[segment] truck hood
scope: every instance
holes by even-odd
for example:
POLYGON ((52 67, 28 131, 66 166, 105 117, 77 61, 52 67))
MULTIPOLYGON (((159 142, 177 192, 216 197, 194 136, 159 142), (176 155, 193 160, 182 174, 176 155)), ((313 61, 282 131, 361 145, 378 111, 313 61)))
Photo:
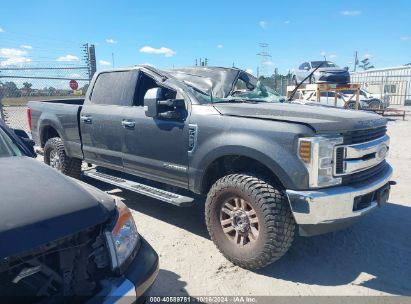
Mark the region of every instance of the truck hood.
POLYGON ((0 258, 22 253, 30 249, 81 231, 87 228, 92 227, 107 221, 115 206, 113 199, 104 193, 90 186, 85 185, 65 176, 48 166, 34 159, 26 157, 9 157, 0 159, 0 258))
POLYGON ((262 103, 250 104, 246 103, 236 104, 230 104, 214 104, 214 107, 223 115, 236 116, 240 117, 282 121, 307 125, 317 132, 336 132, 340 133, 348 131, 375 128, 386 124, 386 119, 376 114, 368 113, 364 111, 349 110, 311 105, 305 105, 282 103, 262 103))

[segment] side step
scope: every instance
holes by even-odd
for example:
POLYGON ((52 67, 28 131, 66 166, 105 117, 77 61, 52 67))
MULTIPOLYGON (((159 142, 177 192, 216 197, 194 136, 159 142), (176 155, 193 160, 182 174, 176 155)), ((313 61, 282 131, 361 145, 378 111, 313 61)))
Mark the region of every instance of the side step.
POLYGON ((92 169, 83 171, 83 175, 88 177, 108 183, 119 187, 125 189, 147 196, 169 203, 175 205, 182 207, 187 207, 193 205, 194 198, 187 197, 160 189, 142 184, 137 182, 114 176, 107 174, 92 169))

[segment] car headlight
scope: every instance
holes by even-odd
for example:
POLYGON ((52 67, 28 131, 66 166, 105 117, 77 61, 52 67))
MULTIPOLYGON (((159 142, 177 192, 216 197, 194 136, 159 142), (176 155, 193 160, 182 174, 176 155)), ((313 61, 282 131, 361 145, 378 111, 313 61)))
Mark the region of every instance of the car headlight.
POLYGON ((316 188, 336 185, 341 184, 342 180, 341 177, 333 177, 334 159, 334 148, 335 146, 343 143, 343 138, 336 135, 318 135, 320 136, 301 138, 299 139, 298 148, 298 154, 301 159, 308 170, 309 174, 309 188, 316 188))
POLYGON ((110 230, 105 233, 110 252, 112 263, 112 270, 117 269, 121 267, 134 252, 136 248, 140 241, 140 237, 137 230, 134 220, 130 211, 126 205, 120 200, 116 198, 116 207, 118 212, 118 216, 116 221, 114 225, 110 230))

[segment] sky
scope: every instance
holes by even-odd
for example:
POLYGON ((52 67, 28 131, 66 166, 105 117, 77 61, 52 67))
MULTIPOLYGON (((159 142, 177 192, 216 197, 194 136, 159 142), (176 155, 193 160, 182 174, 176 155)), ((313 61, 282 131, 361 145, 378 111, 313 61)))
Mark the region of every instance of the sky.
POLYGON ((255 74, 261 63, 259 43, 268 43, 270 56, 263 66, 270 75, 276 67, 281 74, 296 68, 304 61, 326 58, 342 66, 353 66, 355 52, 358 52, 359 59, 368 58, 376 68, 399 66, 411 62, 411 1, 405 0, 388 1, 370 0, 322 1, 316 0, 270 1, 216 0, 198 1, 192 0, 140 1, 136 0, 98 1, 50 1, 40 0, 34 1, 2 0, 0 14, 0 67, 26 65, 77 64, 82 58, 81 45, 85 43, 95 43, 98 69, 133 65, 138 64, 150 64, 159 68, 187 66, 194 65, 196 58, 208 58, 209 66, 235 66, 246 69, 255 74))

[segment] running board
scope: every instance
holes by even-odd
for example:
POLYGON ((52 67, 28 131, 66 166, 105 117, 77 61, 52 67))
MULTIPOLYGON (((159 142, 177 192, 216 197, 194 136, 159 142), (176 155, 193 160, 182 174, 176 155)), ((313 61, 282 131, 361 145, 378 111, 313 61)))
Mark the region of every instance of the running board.
POLYGON ((178 206, 183 207, 187 207, 193 205, 194 198, 187 197, 160 189, 142 184, 137 182, 114 176, 97 171, 93 169, 83 171, 83 175, 103 182, 144 195, 178 206))

